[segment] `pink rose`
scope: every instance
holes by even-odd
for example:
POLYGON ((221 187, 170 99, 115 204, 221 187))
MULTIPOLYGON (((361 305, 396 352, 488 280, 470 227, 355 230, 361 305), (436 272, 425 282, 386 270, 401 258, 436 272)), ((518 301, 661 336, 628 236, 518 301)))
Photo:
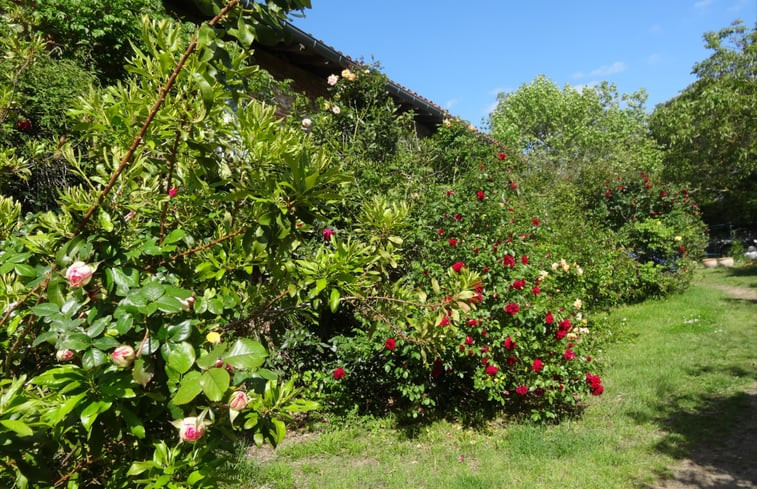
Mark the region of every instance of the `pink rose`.
POLYGON ((325 241, 330 241, 332 237, 335 233, 335 231, 329 228, 325 228, 322 232, 323 237, 325 241))
POLYGON ((204 435, 205 429, 204 425, 198 422, 197 417, 186 417, 181 422, 179 434, 181 440, 187 442, 194 442, 200 439, 204 435))
POLYGON ((65 362, 69 361, 74 358, 74 353, 69 349, 66 349, 62 350, 58 350, 56 353, 56 359, 60 362, 65 362))
POLYGON ((131 346, 123 345, 116 348, 111 354, 111 359, 115 365, 120 368, 124 368, 129 367, 135 358, 135 354, 134 350, 131 346))
POLYGON ((187 311, 193 308, 194 304, 196 300, 194 296, 190 296, 190 297, 186 299, 182 299, 180 298, 178 299, 179 301, 182 305, 182 310, 187 311))
POLYGON ((178 187, 174 187, 170 189, 169 188, 168 194, 170 198, 175 198, 179 191, 178 187))
POLYGON ((229 408, 236 411, 240 411, 246 407, 249 401, 249 399, 246 393, 242 391, 236 391, 232 393, 229 403, 229 408))
POLYGON ((70 287, 77 288, 84 286, 89 282, 93 274, 93 268, 81 261, 77 261, 70 265, 65 274, 66 279, 70 287))

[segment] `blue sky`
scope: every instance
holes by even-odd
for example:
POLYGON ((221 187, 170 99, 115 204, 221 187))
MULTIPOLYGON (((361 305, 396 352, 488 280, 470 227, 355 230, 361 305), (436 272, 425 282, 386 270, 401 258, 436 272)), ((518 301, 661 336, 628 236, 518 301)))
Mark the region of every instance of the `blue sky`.
POLYGON ((559 85, 591 85, 603 80, 615 83, 620 93, 631 93, 643 87, 648 93, 648 109, 671 98, 695 80, 690 71, 694 64, 709 57, 701 35, 708 31, 718 31, 739 17, 751 28, 757 19, 757 0, 467 0, 312 0, 313 8, 305 11, 305 18, 294 20, 294 24, 327 44, 357 60, 379 61, 386 76, 478 127, 495 104, 497 93, 511 91, 543 74, 559 85))

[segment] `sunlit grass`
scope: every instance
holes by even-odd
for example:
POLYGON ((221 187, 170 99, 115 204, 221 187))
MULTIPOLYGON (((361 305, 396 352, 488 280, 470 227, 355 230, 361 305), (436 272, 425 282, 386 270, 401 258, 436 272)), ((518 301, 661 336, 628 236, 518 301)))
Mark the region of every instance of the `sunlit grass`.
POLYGON ((587 399, 587 406, 581 416, 550 427, 495 419, 484 429, 472 430, 447 422, 437 422, 410 432, 398 428, 390 419, 350 421, 341 429, 337 420, 332 420, 333 428, 289 440, 274 453, 253 451, 239 465, 240 482, 236 488, 491 488, 514 487, 543 488, 620 488, 645 487, 666 474, 668 468, 699 443, 717 444, 731 431, 748 408, 749 395, 745 394, 757 377, 757 342, 754 337, 757 320, 757 304, 749 300, 732 299, 711 284, 715 283, 757 289, 757 267, 738 269, 717 269, 700 272, 695 285, 686 292, 664 300, 618 309, 607 318, 618 340, 602 352, 604 396, 587 399))

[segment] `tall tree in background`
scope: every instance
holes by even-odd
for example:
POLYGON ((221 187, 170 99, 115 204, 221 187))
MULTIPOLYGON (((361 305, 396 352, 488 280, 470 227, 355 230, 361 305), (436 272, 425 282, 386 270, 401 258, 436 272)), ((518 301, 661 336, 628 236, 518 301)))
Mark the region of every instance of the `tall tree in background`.
POLYGON ((657 107, 651 118, 651 128, 655 137, 665 148, 664 172, 667 176, 689 181, 697 192, 696 197, 703 205, 705 219, 710 223, 732 223, 746 227, 757 222, 757 115, 757 31, 750 29, 739 20, 718 32, 709 32, 704 35, 706 47, 713 51, 710 57, 694 66, 692 71, 698 79, 673 99, 657 107))
POLYGON ((524 84, 515 92, 499 95, 498 106, 490 117, 491 135, 512 151, 525 155, 529 173, 541 176, 540 180, 546 183, 567 179, 575 183, 578 190, 593 192, 604 182, 615 177, 643 171, 654 173, 661 165, 661 154, 655 142, 648 135, 647 116, 644 106, 646 94, 643 90, 629 95, 619 95, 615 85, 605 82, 593 87, 575 88, 567 85, 562 89, 544 76, 539 76, 529 84, 524 84))

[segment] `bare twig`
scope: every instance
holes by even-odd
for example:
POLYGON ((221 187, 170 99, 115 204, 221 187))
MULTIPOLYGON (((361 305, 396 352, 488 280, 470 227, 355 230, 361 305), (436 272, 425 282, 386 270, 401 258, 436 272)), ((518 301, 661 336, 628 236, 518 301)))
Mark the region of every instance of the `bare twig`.
MULTIPOLYGON (((215 240, 209 243, 199 246, 178 254, 174 255, 171 257, 158 263, 157 267, 158 267, 170 262, 184 257, 198 252, 211 247, 215 245, 239 235, 247 230, 246 225, 236 231, 215 240)), ((151 266, 147 266, 144 270, 149 270, 153 268, 151 266)))

